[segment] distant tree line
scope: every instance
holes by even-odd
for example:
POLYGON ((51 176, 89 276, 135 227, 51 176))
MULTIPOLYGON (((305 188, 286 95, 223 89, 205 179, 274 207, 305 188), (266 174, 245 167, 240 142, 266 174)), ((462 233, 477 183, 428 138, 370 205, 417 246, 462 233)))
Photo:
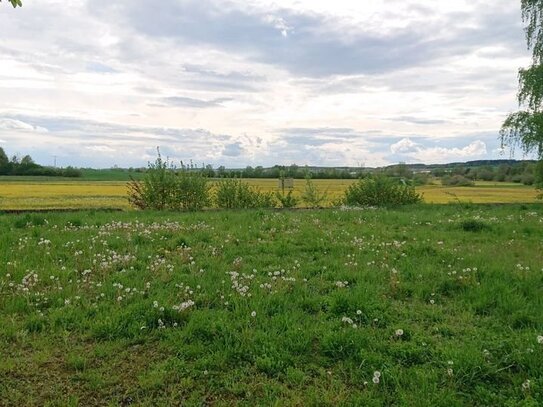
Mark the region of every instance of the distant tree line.
POLYGON ((82 174, 79 170, 72 167, 61 169, 49 167, 45 167, 35 163, 30 155, 26 155, 21 158, 15 155, 10 158, 9 159, 3 148, 0 147, 0 175, 36 176, 50 176, 73 177, 81 177, 82 174))
POLYGON ((465 167, 457 167, 448 171, 443 169, 436 169, 431 172, 433 176, 442 178, 447 177, 461 176, 472 181, 483 181, 510 182, 521 183, 527 185, 540 185, 543 181, 543 166, 541 163, 529 162, 520 162, 515 164, 502 164, 497 166, 465 167))
POLYGON ((362 171, 362 169, 355 169, 321 168, 293 165, 287 166, 276 165, 267 169, 261 166, 252 167, 251 165, 243 169, 226 169, 223 165, 215 169, 210 165, 207 165, 201 169, 207 177, 214 178, 277 178, 284 177, 298 179, 304 179, 309 171, 313 178, 322 179, 357 179, 362 171))
MULTIPOLYGON (((458 163, 446 165, 400 164, 379 168, 343 167, 338 168, 330 167, 317 167, 299 166, 295 164, 288 166, 277 165, 267 168, 260 166, 248 166, 242 169, 228 169, 223 166, 215 168, 211 165, 193 166, 190 171, 198 172, 209 178, 254 178, 273 179, 284 178, 304 179, 309 172, 312 179, 355 179, 367 177, 369 174, 384 175, 388 177, 406 181, 415 185, 423 185, 429 182, 432 178, 451 179, 453 184, 462 184, 463 180, 468 184, 475 181, 513 182, 528 185, 543 185, 543 166, 540 162, 532 161, 501 160, 497 161, 458 163)), ((144 173, 149 169, 141 168, 134 168, 124 169, 115 167, 108 170, 113 172, 144 173)))
POLYGON ((390 177, 413 181, 414 185, 422 185, 428 182, 432 178, 440 178, 445 184, 450 185, 466 186, 473 185, 473 181, 484 181, 507 182, 521 183, 525 185, 539 185, 543 184, 543 165, 541 162, 529 161, 509 162, 496 165, 460 165, 456 164, 450 167, 444 166, 440 166, 436 168, 429 166, 423 166, 400 164, 375 170, 375 172, 380 173, 390 177))

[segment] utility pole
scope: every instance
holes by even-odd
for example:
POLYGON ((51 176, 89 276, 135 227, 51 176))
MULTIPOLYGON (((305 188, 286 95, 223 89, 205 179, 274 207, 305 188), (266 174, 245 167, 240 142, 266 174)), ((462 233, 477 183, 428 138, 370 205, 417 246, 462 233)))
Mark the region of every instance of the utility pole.
POLYGON ((52 156, 54 157, 54 168, 56 168, 57 164, 57 156, 56 155, 52 156))

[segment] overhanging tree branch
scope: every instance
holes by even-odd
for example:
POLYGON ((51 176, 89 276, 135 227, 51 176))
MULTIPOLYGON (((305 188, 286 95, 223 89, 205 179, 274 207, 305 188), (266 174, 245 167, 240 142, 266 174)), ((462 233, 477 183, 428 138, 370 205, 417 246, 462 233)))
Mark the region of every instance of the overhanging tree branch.
POLYGON ((525 29, 528 49, 532 50, 532 65, 528 68, 519 70, 519 85, 518 100, 520 107, 524 107, 524 110, 511 114, 504 122, 500 131, 502 146, 521 147, 524 153, 536 153, 540 159, 543 159, 543 34, 543 0, 521 0, 522 18, 527 25, 525 29))
MULTIPOLYGON (((17 6, 22 7, 22 1, 20 0, 8 0, 13 6, 14 8, 17 7, 17 6)), ((0 0, 1 3, 2 0, 0 0)))

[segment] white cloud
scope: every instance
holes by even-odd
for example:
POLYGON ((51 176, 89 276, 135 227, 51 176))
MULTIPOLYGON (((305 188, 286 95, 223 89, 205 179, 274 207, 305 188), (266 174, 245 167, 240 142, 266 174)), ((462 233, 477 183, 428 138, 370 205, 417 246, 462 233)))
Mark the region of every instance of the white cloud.
POLYGON ((273 15, 268 15, 265 17, 265 21, 272 24, 281 34, 284 37, 288 37, 289 32, 293 30, 293 28, 289 26, 283 18, 273 15))
POLYGON ((113 153, 117 151, 117 150, 109 146, 103 145, 92 145, 94 146, 89 146, 85 147, 85 149, 93 152, 102 153, 113 153))
POLYGON ((408 139, 404 139, 390 147, 394 153, 403 154, 413 160, 424 163, 440 163, 456 161, 463 161, 475 159, 481 159, 485 157, 487 153, 487 147, 485 141, 477 140, 462 148, 455 147, 451 148, 441 147, 425 147, 420 144, 414 143, 408 139))
POLYGON ((119 0, 96 7, 92 0, 72 0, 69 7, 57 7, 61 0, 41 0, 16 9, 1 5, 0 26, 12 35, 0 47, 0 137, 11 152, 33 148, 33 157, 65 154, 80 166, 145 165, 149 153, 157 144, 169 146, 171 152, 194 160, 236 166, 298 162, 317 165, 365 164, 371 166, 396 161, 397 156, 419 161, 445 161, 476 157, 497 158, 498 143, 473 136, 449 147, 435 146, 435 140, 447 141, 464 134, 497 133, 507 113, 516 109, 517 68, 530 62, 524 42, 519 5, 509 0, 438 0, 434 1, 326 0, 166 0, 153 9, 146 0, 119 0), (350 129, 349 136, 321 132, 290 135, 286 141, 277 134, 283 129, 350 129), (75 126, 74 120, 93 122, 75 126))
POLYGON ((390 148, 391 152, 395 154, 404 154, 419 151, 421 145, 416 143, 411 140, 412 139, 406 138, 404 138, 398 142, 391 145, 390 148))
POLYGON ((13 130, 17 131, 36 132, 47 132, 47 129, 39 126, 34 126, 25 122, 19 120, 9 119, 3 118, 5 119, 0 119, 0 130, 13 130))

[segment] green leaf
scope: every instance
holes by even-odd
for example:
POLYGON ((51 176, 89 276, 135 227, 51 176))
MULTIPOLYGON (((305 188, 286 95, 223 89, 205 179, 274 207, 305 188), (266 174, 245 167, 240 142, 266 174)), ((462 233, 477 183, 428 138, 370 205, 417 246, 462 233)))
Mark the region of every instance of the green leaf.
POLYGON ((18 6, 21 7, 22 7, 22 0, 9 0, 9 1, 12 5, 14 8, 18 6))

